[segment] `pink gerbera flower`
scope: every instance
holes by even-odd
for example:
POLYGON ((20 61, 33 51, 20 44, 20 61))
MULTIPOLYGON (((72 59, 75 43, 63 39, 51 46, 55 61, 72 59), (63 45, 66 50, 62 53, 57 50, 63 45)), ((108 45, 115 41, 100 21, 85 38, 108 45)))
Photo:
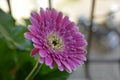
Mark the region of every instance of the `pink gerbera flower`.
POLYGON ((54 66, 54 64, 57 64, 59 70, 61 71, 65 70, 70 73, 79 65, 83 64, 86 59, 85 55, 86 51, 82 48, 87 45, 85 38, 84 40, 84 36, 79 32, 77 25, 76 27, 73 21, 72 23, 66 15, 64 18, 62 12, 58 12, 54 9, 49 9, 43 10, 41 7, 40 12, 40 14, 38 14, 35 12, 32 13, 30 19, 32 24, 28 26, 28 28, 30 32, 26 32, 25 35, 25 37, 33 42, 33 45, 34 47, 31 53, 32 56, 39 54, 40 56, 40 63, 44 63, 50 67, 52 69, 54 66))

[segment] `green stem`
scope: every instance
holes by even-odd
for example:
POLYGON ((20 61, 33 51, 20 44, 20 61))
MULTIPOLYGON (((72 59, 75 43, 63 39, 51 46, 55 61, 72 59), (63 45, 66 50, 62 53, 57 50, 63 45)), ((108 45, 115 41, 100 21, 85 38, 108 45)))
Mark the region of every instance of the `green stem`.
POLYGON ((42 65, 43 64, 38 63, 40 62, 38 60, 36 64, 34 67, 27 77, 26 76, 25 80, 33 80, 33 79, 35 76, 39 71, 42 65))
POLYGON ((7 0, 7 3, 9 8, 9 12, 11 15, 11 7, 10 0, 7 0))

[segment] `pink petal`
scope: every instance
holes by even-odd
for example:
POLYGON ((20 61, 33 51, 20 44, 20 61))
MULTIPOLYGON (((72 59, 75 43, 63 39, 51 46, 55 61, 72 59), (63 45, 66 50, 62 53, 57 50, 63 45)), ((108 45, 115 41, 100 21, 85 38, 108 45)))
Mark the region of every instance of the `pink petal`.
POLYGON ((65 70, 63 69, 65 68, 61 65, 62 66, 58 66, 58 69, 61 71, 65 70))
POLYGON ((34 17, 39 20, 39 16, 37 12, 33 12, 32 11, 31 16, 34 17))
POLYGON ((53 69, 54 67, 54 63, 52 62, 53 63, 49 65, 50 69, 53 69))
POLYGON ((27 40, 32 40, 33 36, 34 37, 30 32, 25 32, 27 33, 24 33, 25 38, 29 39, 27 40))
POLYGON ((84 38, 84 35, 78 32, 73 33, 75 34, 71 34, 73 37, 78 38, 84 38))
POLYGON ((64 69, 69 73, 73 73, 71 72, 73 71, 67 68, 64 69))
POLYGON ((42 57, 41 56, 39 62, 42 63, 44 63, 45 59, 42 57))
POLYGON ((29 25, 28 28, 31 33, 32 31, 32 34, 37 35, 38 33, 36 29, 33 25, 29 25))
POLYGON ((51 65, 53 62, 52 58, 49 56, 45 58, 45 61, 46 65, 51 65))
MULTIPOLYGON (((69 18, 68 16, 65 16, 62 22, 62 25, 61 26, 65 26, 69 24, 70 23, 69 18)), ((62 28, 63 27, 61 27, 61 28, 62 28)))
POLYGON ((37 48, 33 48, 31 52, 31 56, 35 56, 39 51, 39 49, 37 48))
POLYGON ((71 73, 72 71, 72 70, 69 64, 65 61, 61 61, 65 67, 65 68, 67 71, 67 72, 71 73))
POLYGON ((61 22, 61 20, 63 16, 62 12, 58 12, 60 13, 58 14, 56 22, 57 23, 56 27, 57 25, 58 27, 61 22))
POLYGON ((36 48, 42 49, 42 45, 38 44, 33 43, 35 44, 32 45, 36 48))
POLYGON ((61 66, 61 63, 59 59, 54 58, 55 61, 58 66, 61 66))
POLYGON ((42 21, 44 21, 44 16, 45 12, 44 12, 43 8, 40 8, 40 16, 42 21))
POLYGON ((78 47, 83 47, 87 45, 87 42, 83 41, 72 42, 70 41, 65 43, 67 44, 66 45, 78 47))
POLYGON ((73 44, 77 47, 82 47, 87 45, 87 42, 85 41, 77 41, 77 43, 73 44))
POLYGON ((55 9, 52 9, 52 12, 51 17, 55 19, 55 21, 57 17, 57 13, 55 9))
POLYGON ((49 21, 49 20, 51 17, 51 13, 50 9, 47 8, 46 12, 45 19, 49 21))
POLYGON ((75 56, 74 54, 74 57, 80 60, 86 61, 86 57, 83 55, 77 55, 75 56))
POLYGON ((76 68, 76 64, 70 59, 68 59, 68 62, 71 68, 71 69, 75 70, 76 68))
POLYGON ((44 50, 39 50, 39 53, 41 57, 46 57, 48 55, 46 51, 44 50))
POLYGON ((31 17, 30 20, 33 26, 34 25, 36 27, 40 26, 39 25, 38 21, 33 17, 31 17))
POLYGON ((72 22, 68 24, 65 28, 67 30, 71 30, 75 27, 72 27, 75 25, 74 22, 72 22))
MULTIPOLYGON (((76 49, 76 51, 78 54, 78 55, 82 54, 86 54, 88 52, 86 50, 82 49, 76 49)), ((77 55, 77 54, 76 53, 76 55, 77 55)))
POLYGON ((70 58, 75 64, 80 65, 80 60, 74 58, 70 58))
POLYGON ((32 38, 32 41, 37 44, 41 44, 40 43, 39 39, 35 38, 32 38))

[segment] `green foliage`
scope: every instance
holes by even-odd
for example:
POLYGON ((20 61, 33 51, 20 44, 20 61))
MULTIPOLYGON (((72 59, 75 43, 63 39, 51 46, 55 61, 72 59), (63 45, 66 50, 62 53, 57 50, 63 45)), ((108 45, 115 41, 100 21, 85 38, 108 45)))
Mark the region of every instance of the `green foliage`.
MULTIPOLYGON (((66 80, 69 76, 69 74, 65 71, 62 72, 57 69, 54 69, 54 70, 45 75, 44 74, 41 78, 43 80, 66 80)), ((37 79, 34 80, 39 80, 40 78, 37 79)))
MULTIPOLYGON (((24 80, 25 78, 29 73, 32 69, 36 61, 32 56, 31 58, 29 54, 32 48, 32 46, 31 42, 25 39, 24 36, 24 32, 28 31, 27 30, 25 26, 20 25, 16 25, 15 23, 15 19, 9 14, 4 12, 0 9, 0 80, 24 80)), ((34 80, 66 80, 68 78, 69 74, 66 72, 61 72, 56 68, 55 67, 52 71, 49 67, 44 64, 43 65, 39 73, 35 76, 34 80)), ((29 19, 25 19, 26 25, 30 24, 30 23, 29 19)))

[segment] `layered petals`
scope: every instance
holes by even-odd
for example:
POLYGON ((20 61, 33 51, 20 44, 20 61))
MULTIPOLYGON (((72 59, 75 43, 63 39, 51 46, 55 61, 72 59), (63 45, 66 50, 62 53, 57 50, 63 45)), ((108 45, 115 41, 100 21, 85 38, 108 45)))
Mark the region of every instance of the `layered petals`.
POLYGON ((25 38, 32 41, 33 43, 34 48, 33 49, 31 52, 31 56, 35 56, 37 53, 40 57, 40 58, 39 62, 42 64, 44 63, 52 69, 53 69, 55 64, 57 65, 59 70, 61 71, 65 70, 70 73, 74 70, 80 65, 82 65, 86 60, 86 56, 85 58, 86 51, 84 48, 87 44, 86 39, 85 41, 84 35, 80 33, 78 28, 75 24, 74 22, 70 21, 68 16, 63 16, 63 14, 62 12, 58 12, 54 9, 50 9, 48 8, 45 10, 41 8, 39 14, 35 12, 31 13, 31 17, 30 19, 31 23, 28 27, 29 32, 27 32, 24 34, 25 38))

